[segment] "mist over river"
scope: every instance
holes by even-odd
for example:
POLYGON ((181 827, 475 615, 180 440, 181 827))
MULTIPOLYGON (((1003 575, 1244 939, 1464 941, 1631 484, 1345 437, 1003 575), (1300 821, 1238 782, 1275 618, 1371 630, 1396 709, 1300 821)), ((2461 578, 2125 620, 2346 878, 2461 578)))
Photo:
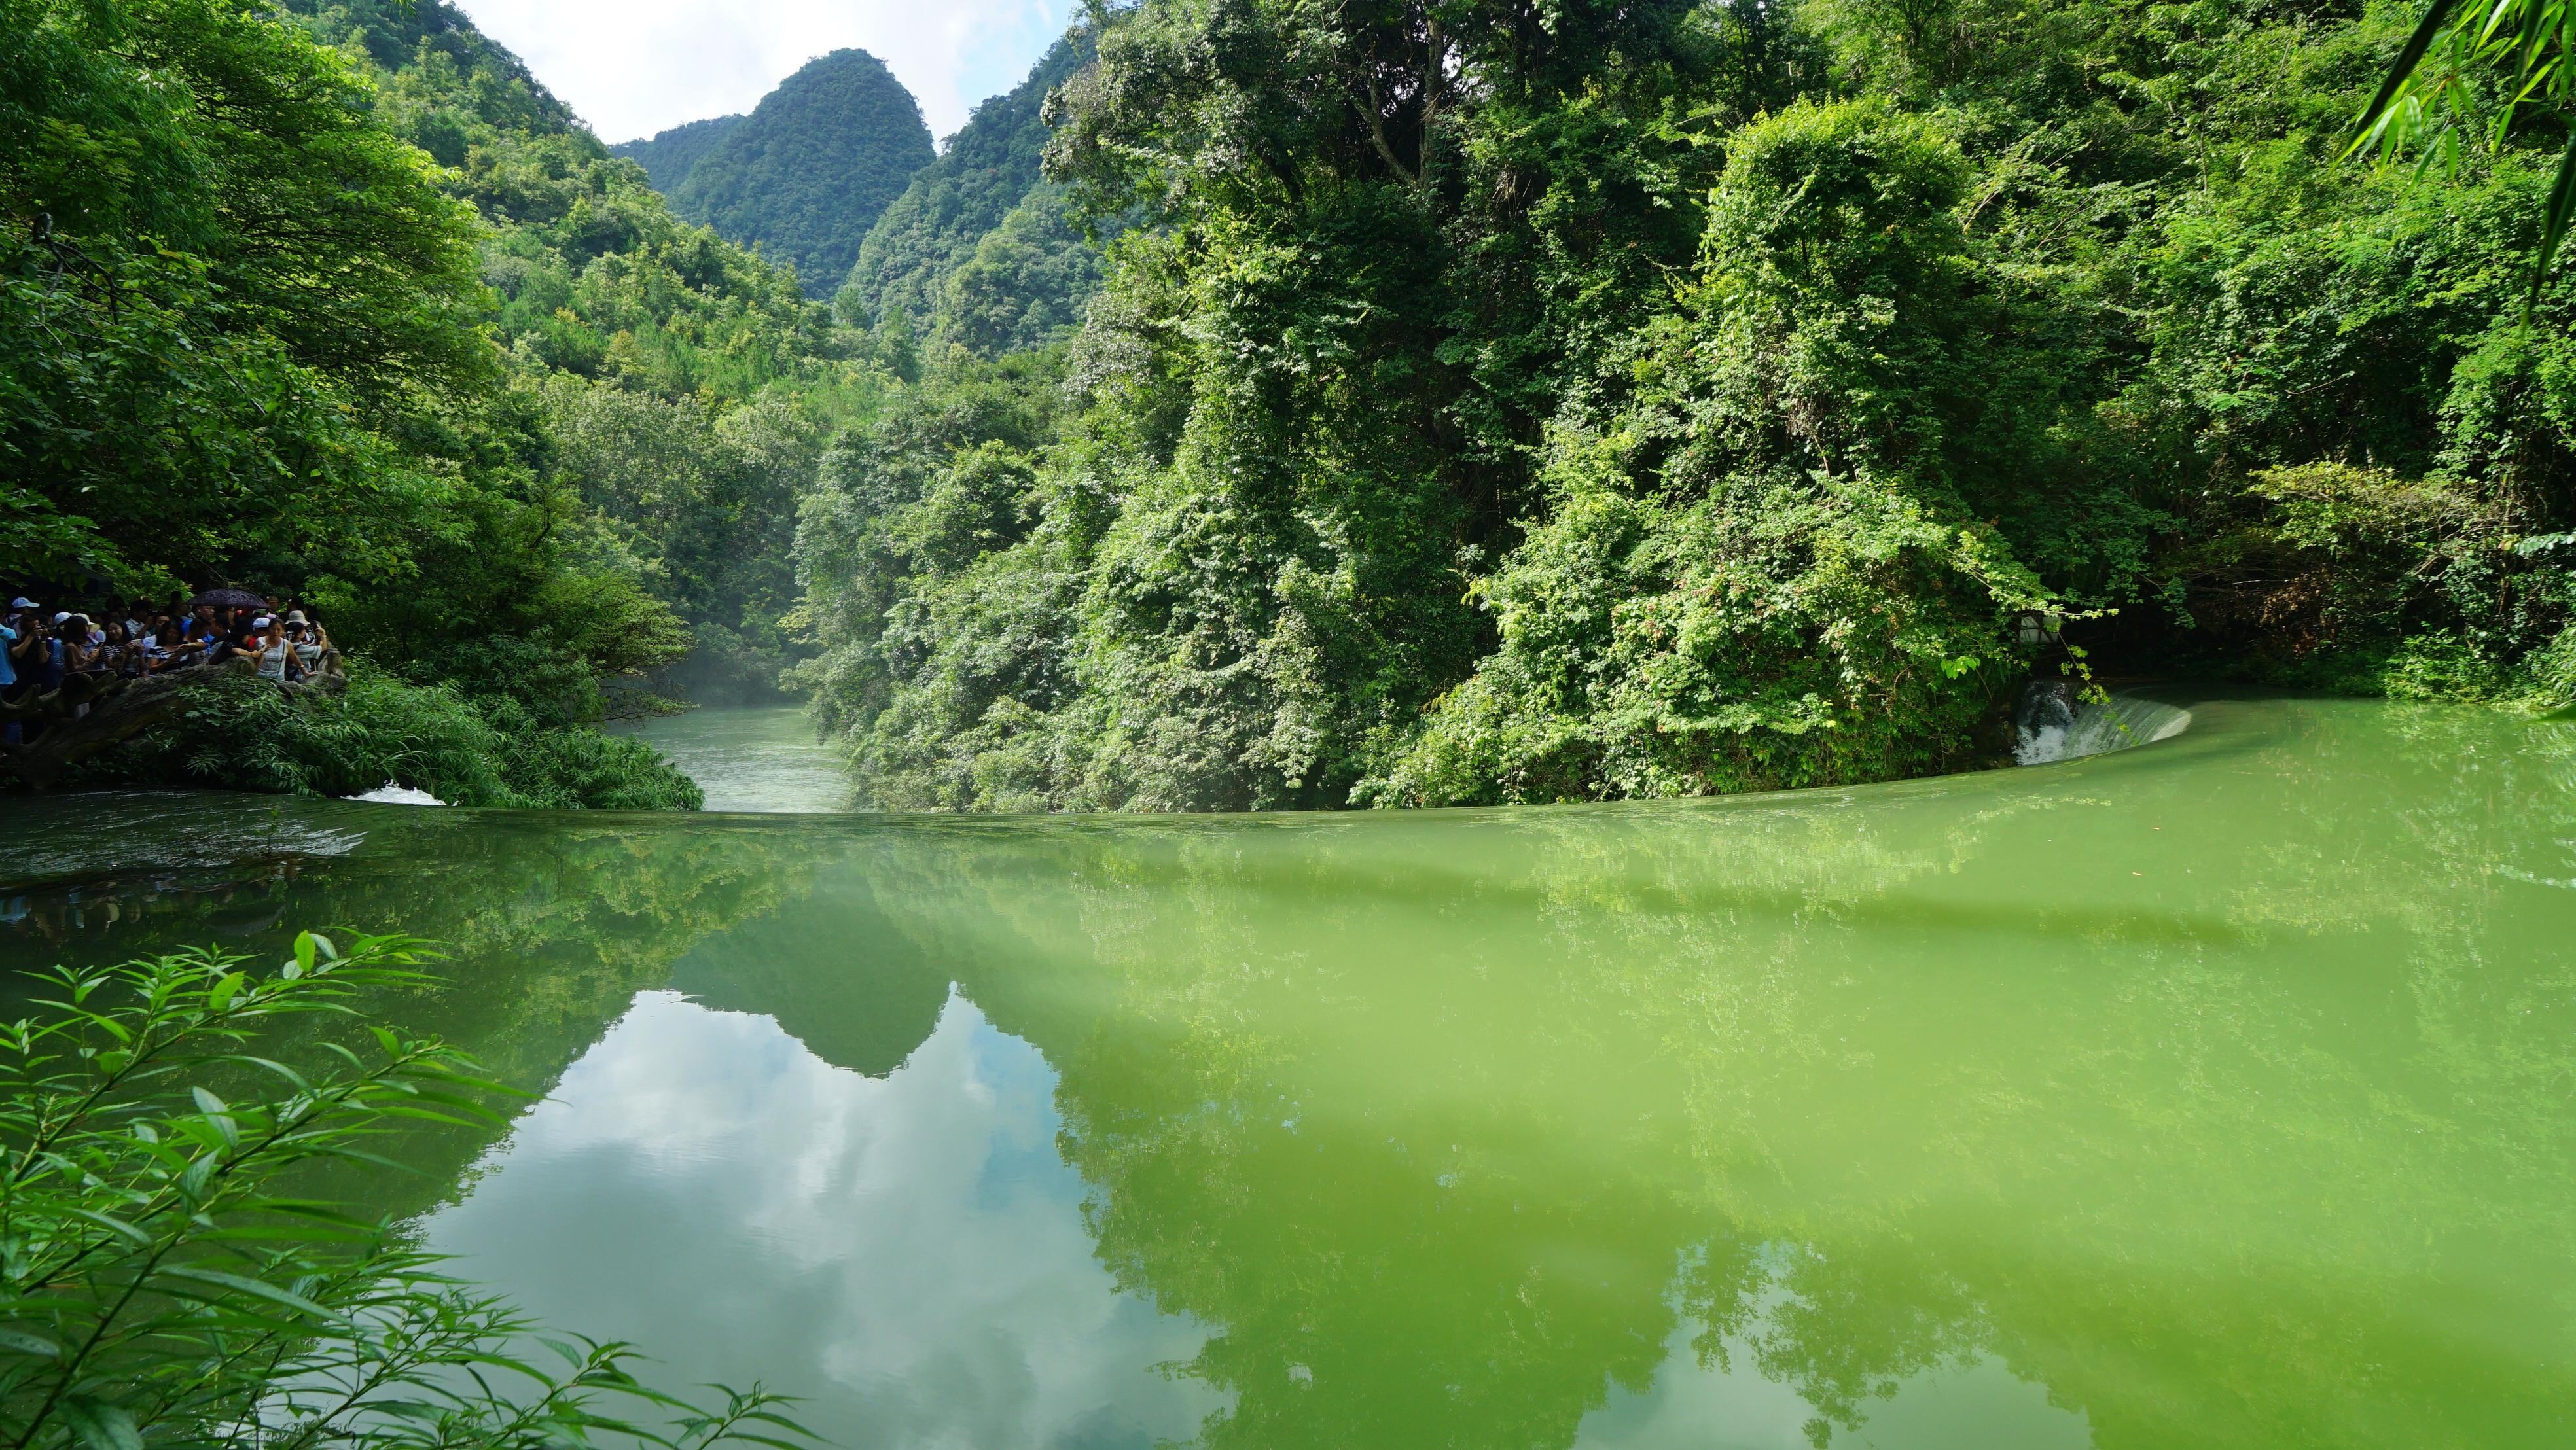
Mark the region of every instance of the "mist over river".
POLYGON ((2143 747, 2047 765, 1875 787, 1657 804, 1285 816, 938 818, 838 813, 837 779, 768 712, 678 717, 726 804, 808 815, 497 812, 198 793, 19 798, 0 811, 0 948, 15 966, 112 961, 188 942, 274 955, 303 926, 408 931, 448 943, 448 989, 382 1005, 543 1095, 502 1136, 423 1133, 401 1149, 430 1175, 360 1190, 554 1326, 638 1343, 670 1385, 761 1380, 839 1446, 1807 1447, 2525 1446, 2576 1439, 2576 726, 2456 707, 2176 695, 2190 728, 2143 747))
POLYGON ((714 812, 809 813, 844 811, 852 806, 852 787, 837 767, 834 750, 818 741, 802 705, 733 709, 694 709, 675 715, 637 721, 617 729, 653 744, 696 781, 705 793, 704 809, 714 812))

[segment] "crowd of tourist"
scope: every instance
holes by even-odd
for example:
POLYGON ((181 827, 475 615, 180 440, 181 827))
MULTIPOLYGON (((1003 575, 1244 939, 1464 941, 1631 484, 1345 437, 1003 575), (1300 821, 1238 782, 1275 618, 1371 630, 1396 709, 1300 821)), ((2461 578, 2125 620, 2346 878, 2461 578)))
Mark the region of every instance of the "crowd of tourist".
POLYGON ((15 703, 55 692, 72 683, 94 686, 120 678, 139 679, 171 670, 241 658, 250 661, 260 677, 282 684, 298 683, 329 668, 334 647, 326 630, 302 608, 270 599, 257 606, 174 599, 160 606, 143 597, 93 610, 52 610, 21 594, 0 613, 0 702, 15 703))

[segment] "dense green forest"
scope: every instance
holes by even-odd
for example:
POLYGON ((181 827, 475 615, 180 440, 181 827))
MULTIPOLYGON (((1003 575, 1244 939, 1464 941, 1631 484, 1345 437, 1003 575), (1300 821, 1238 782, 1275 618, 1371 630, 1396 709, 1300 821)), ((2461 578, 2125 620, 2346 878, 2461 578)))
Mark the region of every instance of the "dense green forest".
POLYGON ((920 170, 865 237, 837 301, 846 316, 872 324, 900 314, 904 330, 956 342, 987 357, 1042 345, 1077 323, 1103 268, 1099 249, 1068 214, 1064 189, 1044 178, 1042 166, 1049 131, 1042 114, 1048 96, 1092 59, 1087 32, 1079 30, 1058 41, 1019 87, 980 106, 935 160, 920 170))
POLYGON ((682 215, 795 268, 810 296, 830 297, 855 260, 862 238, 917 171, 934 159, 933 141, 914 98, 877 58, 862 50, 840 50, 811 61, 769 93, 741 123, 725 127, 665 190, 682 215))
POLYGON ((2352 126, 2419 13, 2409 5, 1824 0, 1793 5, 1396 3, 1359 10, 1152 0, 1095 15, 1097 61, 1054 91, 1046 167, 1089 217, 1128 225, 1078 337, 1035 356, 948 359, 871 430, 831 451, 800 526, 799 561, 823 655, 801 672, 877 800, 919 807, 1184 809, 1551 800, 1824 784, 1959 768, 1994 759, 1996 717, 2036 661, 2006 627, 2021 608, 2065 612, 2078 663, 2106 674, 2212 673, 2350 690, 2563 702, 2576 675, 2566 572, 2571 352, 2563 291, 2519 309, 2559 129, 2532 116, 2448 168, 2344 160, 2352 126))
MULTIPOLYGON (((2419 15, 2412 5, 2152 5, 2114 0, 1388 6, 1326 15, 1283 0, 1157 0, 1098 11, 932 159, 908 94, 871 90, 920 140, 872 228, 829 237, 853 262, 831 307, 799 292, 841 279, 693 228, 504 53, 441 4, 375 0, 245 13, 203 0, 7 0, 5 435, 14 471, 6 566, 25 578, 234 578, 324 599, 361 656, 456 762, 541 733, 578 756, 622 675, 708 699, 758 698, 786 671, 883 805, 964 809, 1185 809, 1581 799, 1857 781, 1993 761, 1998 716, 2030 670, 2214 674, 2333 689, 2564 704, 2576 682, 2567 571, 2571 353, 2563 288, 2522 305, 2560 130, 2529 110, 2424 168, 2408 154, 2348 159, 2353 124, 2419 15), (2034 654, 2009 627, 2021 609, 2062 613, 2076 659, 2034 654)), ((374 770, 364 730, 339 720, 264 730, 291 757, 226 765, 306 787, 374 770)), ((588 765, 464 785, 467 796, 608 799, 617 771, 588 765)), ((671 184, 692 191, 718 159, 793 173, 797 149, 736 149, 756 111, 671 184)), ((2451 103, 2499 114, 2493 79, 2463 72, 2451 103)))
POLYGON ((394 1, 246 9, 216 0, 8 1, 0 21, 0 197, 10 229, 0 276, 0 437, 12 474, 2 564, 17 585, 92 593, 232 581, 315 600, 357 665, 347 696, 289 706, 256 692, 205 699, 181 725, 99 767, 96 776, 346 792, 397 779, 469 803, 694 804, 697 789, 644 746, 590 728, 616 705, 608 683, 691 659, 707 688, 769 688, 784 657, 775 619, 793 600, 787 554, 795 496, 833 428, 872 409, 878 374, 780 269, 672 215, 635 164, 612 158, 518 63, 441 4, 394 1))
POLYGON ((609 146, 610 154, 635 161, 645 168, 651 186, 668 196, 695 165, 734 127, 745 118, 741 113, 686 123, 660 132, 649 138, 609 146))

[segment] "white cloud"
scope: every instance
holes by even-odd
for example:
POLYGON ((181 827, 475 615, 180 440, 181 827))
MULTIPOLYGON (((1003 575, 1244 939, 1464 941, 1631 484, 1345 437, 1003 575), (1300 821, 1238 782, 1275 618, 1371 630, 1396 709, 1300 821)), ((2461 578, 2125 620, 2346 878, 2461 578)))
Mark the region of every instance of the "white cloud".
POLYGON ((588 0, 460 0, 460 8, 485 32, 514 51, 607 142, 640 138, 684 122, 751 109, 770 88, 814 57, 845 46, 865 49, 882 59, 919 100, 933 133, 943 139, 962 125, 973 105, 1016 84, 1072 18, 1071 0, 588 0))
POLYGON ((793 1411, 828 1443, 906 1448, 1156 1443, 1184 1438, 1228 1397, 1204 1382, 1157 1371, 1198 1354, 1210 1331, 1119 1288, 1097 1256, 1082 1214, 1087 1185, 1056 1153, 1055 1073, 1033 1045, 994 1029, 962 994, 950 998, 930 1036, 887 1078, 869 1079, 820 1061, 766 1016, 714 1011, 661 991, 646 992, 479 1165, 466 1197, 430 1216, 427 1243, 545 1323, 639 1345, 666 1385, 754 1381, 805 1398, 793 1411))

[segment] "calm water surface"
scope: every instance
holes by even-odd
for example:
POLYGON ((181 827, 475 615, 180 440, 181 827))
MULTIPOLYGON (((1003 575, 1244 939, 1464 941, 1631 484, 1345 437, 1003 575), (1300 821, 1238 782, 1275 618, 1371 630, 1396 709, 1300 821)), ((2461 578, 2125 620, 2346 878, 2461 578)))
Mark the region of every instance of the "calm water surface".
POLYGON ((1670 805, 1252 819, 697 818, 495 813, 193 795, 14 801, 0 817, 0 946, 15 962, 114 958, 181 939, 272 949, 299 923, 404 927, 455 943, 452 989, 386 1007, 549 1094, 499 1140, 421 1139, 434 1179, 381 1204, 557 1325, 640 1343, 672 1384, 762 1378, 843 1446, 2061 1447, 2562 1445, 2576 1431, 2576 728, 2431 707, 2200 699, 2184 736, 2111 757, 1891 787, 1670 805))
POLYGON ((715 709, 702 708, 621 725, 617 729, 652 743, 702 786, 706 794, 705 809, 712 812, 799 813, 847 810, 852 792, 831 748, 819 742, 801 704, 767 707, 715 709))

